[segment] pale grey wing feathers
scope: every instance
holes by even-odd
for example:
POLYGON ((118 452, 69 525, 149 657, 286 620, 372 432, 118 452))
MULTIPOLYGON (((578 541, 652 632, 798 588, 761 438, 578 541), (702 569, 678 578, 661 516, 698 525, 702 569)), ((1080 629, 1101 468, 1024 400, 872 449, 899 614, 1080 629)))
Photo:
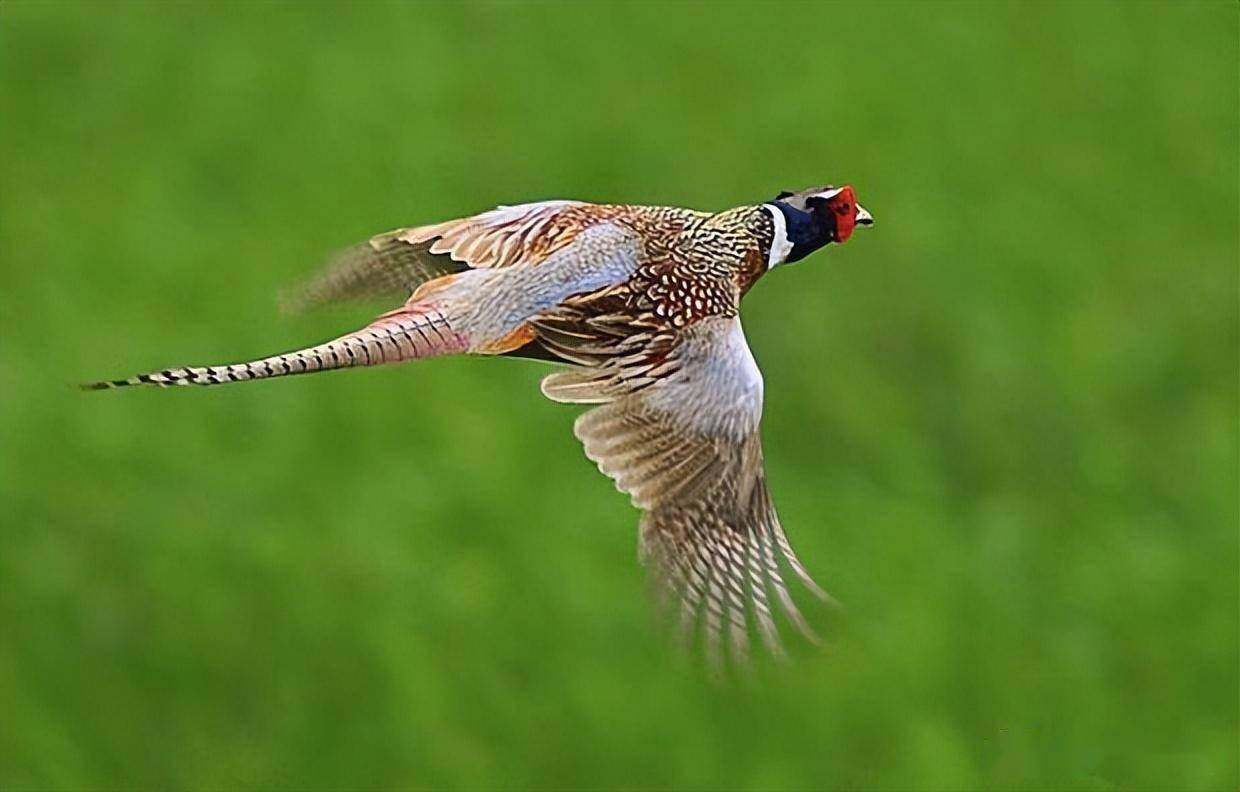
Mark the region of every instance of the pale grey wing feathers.
POLYGON ((298 313, 328 304, 346 301, 385 297, 404 299, 421 284, 438 277, 462 271, 469 266, 446 255, 431 254, 430 243, 412 243, 401 238, 408 229, 400 229, 373 237, 367 242, 345 250, 333 257, 324 270, 307 282, 280 295, 281 310, 291 313, 298 313))
POLYGON ((765 481, 758 428, 763 384, 736 319, 714 319, 689 328, 669 354, 648 356, 642 364, 634 353, 624 368, 614 363, 553 374, 544 380, 543 390, 551 399, 602 404, 579 417, 574 428, 588 455, 645 512, 639 529, 642 558, 653 570, 656 584, 667 601, 678 603, 680 626, 687 639, 702 633, 709 660, 722 664, 725 641, 735 661, 747 659, 751 624, 774 654, 782 653, 771 602, 802 632, 815 639, 788 591, 783 572, 789 567, 815 593, 824 596, 796 557, 777 518, 765 481))

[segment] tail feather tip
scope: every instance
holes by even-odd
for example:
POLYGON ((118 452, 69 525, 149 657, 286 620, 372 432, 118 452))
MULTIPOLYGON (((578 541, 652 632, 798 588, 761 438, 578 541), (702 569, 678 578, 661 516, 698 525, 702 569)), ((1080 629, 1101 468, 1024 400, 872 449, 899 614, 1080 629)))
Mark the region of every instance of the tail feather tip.
POLYGON ((148 375, 138 375, 127 379, 107 380, 83 383, 78 386, 81 391, 90 391, 107 390, 138 385, 145 384, 160 384, 148 375))
POLYGON ((83 383, 78 386, 81 391, 90 391, 107 390, 126 386, 132 384, 129 380, 111 380, 109 381, 99 381, 83 383))

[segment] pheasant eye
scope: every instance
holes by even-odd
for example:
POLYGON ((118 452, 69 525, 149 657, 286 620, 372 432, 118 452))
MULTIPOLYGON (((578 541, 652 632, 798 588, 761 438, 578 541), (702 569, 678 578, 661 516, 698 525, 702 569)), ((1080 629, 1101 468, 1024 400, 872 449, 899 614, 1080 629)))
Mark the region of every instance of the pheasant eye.
POLYGON ((850 205, 847 203, 843 203, 836 209, 837 213, 842 215, 847 214, 850 210, 850 205))

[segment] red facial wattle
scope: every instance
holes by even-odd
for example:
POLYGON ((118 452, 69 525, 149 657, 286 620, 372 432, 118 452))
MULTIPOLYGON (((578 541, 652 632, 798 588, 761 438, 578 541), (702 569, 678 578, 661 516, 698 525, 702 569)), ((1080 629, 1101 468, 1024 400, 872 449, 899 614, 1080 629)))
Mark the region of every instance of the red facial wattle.
POLYGON ((857 209, 855 194, 851 186, 845 184, 836 195, 829 199, 827 205, 834 216, 836 229, 834 242, 843 243, 851 236, 856 225, 857 209))

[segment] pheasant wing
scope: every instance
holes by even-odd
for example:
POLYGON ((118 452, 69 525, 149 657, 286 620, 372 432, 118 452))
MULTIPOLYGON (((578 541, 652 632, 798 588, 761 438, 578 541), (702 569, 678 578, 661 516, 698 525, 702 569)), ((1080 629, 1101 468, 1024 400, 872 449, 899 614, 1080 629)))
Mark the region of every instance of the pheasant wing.
POLYGON ((400 237, 407 230, 401 229, 376 236, 364 243, 343 250, 330 259, 324 270, 306 282, 283 293, 280 299, 281 309, 289 313, 299 313, 328 304, 381 297, 404 298, 425 282, 466 269, 467 265, 448 256, 430 254, 428 244, 411 244, 400 237))
POLYGON ((284 309, 297 312, 329 303, 401 293, 406 296, 425 282, 469 268, 518 266, 538 263, 593 224, 613 218, 619 209, 580 202, 556 200, 502 207, 475 215, 426 226, 392 230, 333 257, 324 271, 299 288, 291 290, 282 298, 284 309))
MULTIPOLYGON (((640 550, 666 603, 677 603, 682 634, 689 641, 702 631, 708 658, 717 666, 723 662, 723 638, 726 633, 733 657, 740 662, 748 657, 750 623, 754 623, 771 653, 782 654, 771 601, 808 637, 815 639, 784 584, 783 567, 789 567, 817 596, 826 597, 797 559, 778 520, 765 480, 759 434, 763 382, 736 317, 702 320, 672 338, 652 325, 615 340, 606 363, 551 374, 543 381, 543 392, 554 400, 600 404, 577 419, 574 429, 590 458, 645 512, 640 524, 640 550)), ((588 328, 578 325, 575 345, 567 327, 552 327, 553 345, 574 346, 583 357, 604 354, 607 334, 596 322, 588 328)), ((545 343, 548 324, 536 325, 545 343)))

